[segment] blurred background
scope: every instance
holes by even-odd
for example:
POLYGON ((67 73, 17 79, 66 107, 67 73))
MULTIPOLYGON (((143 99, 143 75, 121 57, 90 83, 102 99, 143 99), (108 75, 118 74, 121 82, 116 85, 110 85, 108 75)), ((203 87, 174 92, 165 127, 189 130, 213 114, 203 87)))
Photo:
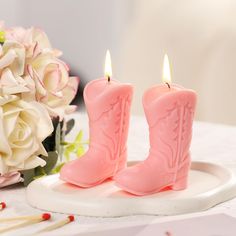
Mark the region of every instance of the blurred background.
POLYGON ((110 49, 112 58, 113 76, 119 81, 132 83, 135 87, 135 95, 133 103, 133 114, 143 114, 141 99, 143 93, 148 87, 161 82, 162 64, 164 53, 168 53, 172 68, 172 76, 173 82, 195 90, 198 94, 198 102, 196 118, 198 120, 236 125, 236 9, 236 0, 181 0, 177 1, 169 0, 62 0, 1 0, 0 19, 4 20, 7 26, 22 26, 26 27, 33 26, 39 27, 46 31, 53 46, 63 51, 63 58, 70 66, 72 75, 77 75, 81 78, 80 91, 76 101, 82 105, 82 100, 81 96, 84 85, 89 81, 103 76, 104 64, 106 50, 110 49))

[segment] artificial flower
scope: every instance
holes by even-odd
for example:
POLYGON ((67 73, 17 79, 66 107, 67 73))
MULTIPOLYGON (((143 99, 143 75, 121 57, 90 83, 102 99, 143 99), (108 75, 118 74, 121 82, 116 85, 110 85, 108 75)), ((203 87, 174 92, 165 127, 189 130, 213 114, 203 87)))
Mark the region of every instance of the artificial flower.
POLYGON ((37 102, 26 102, 22 100, 17 96, 13 95, 6 95, 4 96, 0 96, 0 163, 0 174, 3 175, 10 172, 34 168, 38 166, 43 166, 47 163, 38 156, 41 154, 47 156, 47 153, 42 144, 42 141, 52 133, 53 129, 52 121, 45 108, 37 102))
MULTIPOLYGON (((79 81, 78 77, 69 77, 69 69, 66 63, 58 58, 63 54, 58 50, 53 48, 45 32, 38 28, 33 27, 29 28, 17 27, 7 28, 1 20, 0 23, 0 188, 7 185, 22 181, 21 177, 25 178, 25 170, 30 169, 35 169, 35 173, 41 169, 44 169, 38 166, 44 166, 50 157, 46 151, 54 153, 54 156, 58 154, 56 146, 60 141, 59 121, 63 120, 65 115, 75 110, 76 106, 69 105, 77 93, 79 81), (57 120, 58 124, 54 124, 54 129, 52 120, 57 120), (54 117, 59 117, 59 119, 54 119, 54 117), (40 155, 45 156, 40 159, 40 155), (52 136, 48 137, 52 132, 52 136), (56 142, 54 136, 57 138, 56 142)), ((29 183, 32 179, 24 179, 24 183, 29 183)))
MULTIPOLYGON (((27 68, 28 74, 35 84, 30 83, 29 77, 25 78, 28 82, 29 86, 31 90, 31 96, 33 95, 37 101, 41 103, 46 107, 48 111, 51 116, 59 116, 61 121, 66 114, 73 112, 76 108, 76 106, 69 105, 75 96, 77 92, 79 81, 78 77, 70 77, 68 73, 68 68, 64 62, 59 59, 54 57, 53 53, 48 52, 46 53, 41 53, 31 61, 29 63, 27 68)), ((23 94, 24 98, 27 99, 28 94, 23 94)))
POLYGON ((22 178, 20 173, 16 171, 14 172, 10 172, 3 175, 0 175, 0 188, 14 184, 21 182, 23 182, 23 178, 22 178))

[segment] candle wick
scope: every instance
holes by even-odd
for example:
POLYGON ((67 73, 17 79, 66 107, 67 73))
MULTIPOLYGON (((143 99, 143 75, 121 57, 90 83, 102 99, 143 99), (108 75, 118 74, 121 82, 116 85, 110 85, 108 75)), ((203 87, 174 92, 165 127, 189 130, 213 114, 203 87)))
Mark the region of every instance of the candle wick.
POLYGON ((167 81, 166 84, 170 90, 170 85, 167 81))
POLYGON ((109 83, 110 81, 110 76, 107 77, 108 81, 109 83))

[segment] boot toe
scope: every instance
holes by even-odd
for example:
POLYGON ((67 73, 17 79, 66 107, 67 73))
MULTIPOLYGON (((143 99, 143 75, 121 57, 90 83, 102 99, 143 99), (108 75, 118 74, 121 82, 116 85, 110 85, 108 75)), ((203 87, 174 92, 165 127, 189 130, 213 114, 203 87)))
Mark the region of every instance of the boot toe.
POLYGON ((78 185, 76 184, 78 181, 78 177, 76 172, 74 171, 73 162, 68 162, 70 163, 66 163, 62 168, 60 172, 60 179, 66 182, 74 184, 78 185))
POLYGON ((117 173, 114 179, 116 185, 125 191, 130 193, 134 195, 138 195, 140 196, 145 195, 142 188, 143 188, 143 184, 139 180, 138 172, 136 168, 132 167, 131 167, 117 173))
POLYGON ((78 160, 76 160, 68 163, 63 166, 60 172, 60 179, 68 183, 70 183, 76 185, 80 187, 88 187, 91 185, 88 180, 89 180, 88 176, 85 175, 82 167, 84 165, 80 165, 76 162, 78 162, 78 160))
POLYGON ((115 183, 116 185, 125 191, 138 196, 142 196, 150 194, 153 194, 159 191, 163 186, 165 187, 166 186, 161 183, 163 182, 163 178, 160 179, 158 175, 158 170, 151 165, 145 161, 143 162, 138 164, 121 171, 114 177, 115 183))
POLYGON ((109 170, 111 169, 104 168, 107 166, 104 166, 102 161, 98 160, 93 162, 89 156, 85 156, 81 158, 70 162, 65 164, 62 168, 60 172, 60 179, 64 181, 75 185, 81 187, 86 188, 95 186, 99 184, 109 177, 110 177, 110 173, 109 170))

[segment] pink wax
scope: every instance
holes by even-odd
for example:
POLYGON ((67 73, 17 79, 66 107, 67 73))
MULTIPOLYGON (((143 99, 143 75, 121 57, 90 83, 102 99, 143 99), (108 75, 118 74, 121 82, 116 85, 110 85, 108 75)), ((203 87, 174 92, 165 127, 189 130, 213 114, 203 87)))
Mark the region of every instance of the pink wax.
POLYGON ((60 172, 60 178, 65 181, 81 187, 92 187, 115 175, 119 170, 123 169, 126 165, 127 152, 126 143, 128 134, 131 99, 132 101, 133 87, 129 84, 124 84, 112 79, 109 81, 105 78, 89 81, 84 90, 84 99, 89 119, 89 149, 84 156, 65 165, 60 172))
POLYGON ((86 86, 86 90, 84 94, 88 99, 92 100, 97 98, 103 94, 106 94, 104 93, 109 92, 109 89, 113 88, 121 84, 121 83, 113 79, 108 82, 106 78, 100 78, 102 79, 97 79, 92 81, 86 86))
POLYGON ((143 105, 146 117, 149 127, 149 133, 150 149, 148 157, 142 162, 118 173, 115 177, 116 184, 126 191, 136 195, 146 195, 158 192, 167 187, 169 187, 175 190, 181 190, 186 188, 190 163, 190 155, 189 151, 192 135, 192 126, 196 102, 196 95, 194 91, 186 89, 178 85, 171 85, 170 88, 165 84, 152 87, 145 92, 143 96, 143 105))
POLYGON ((185 89, 183 87, 175 84, 171 84, 170 89, 167 84, 160 84, 162 85, 157 85, 153 87, 152 87, 145 92, 145 98, 148 103, 151 103, 155 101, 156 99, 165 94, 181 90, 185 89))

